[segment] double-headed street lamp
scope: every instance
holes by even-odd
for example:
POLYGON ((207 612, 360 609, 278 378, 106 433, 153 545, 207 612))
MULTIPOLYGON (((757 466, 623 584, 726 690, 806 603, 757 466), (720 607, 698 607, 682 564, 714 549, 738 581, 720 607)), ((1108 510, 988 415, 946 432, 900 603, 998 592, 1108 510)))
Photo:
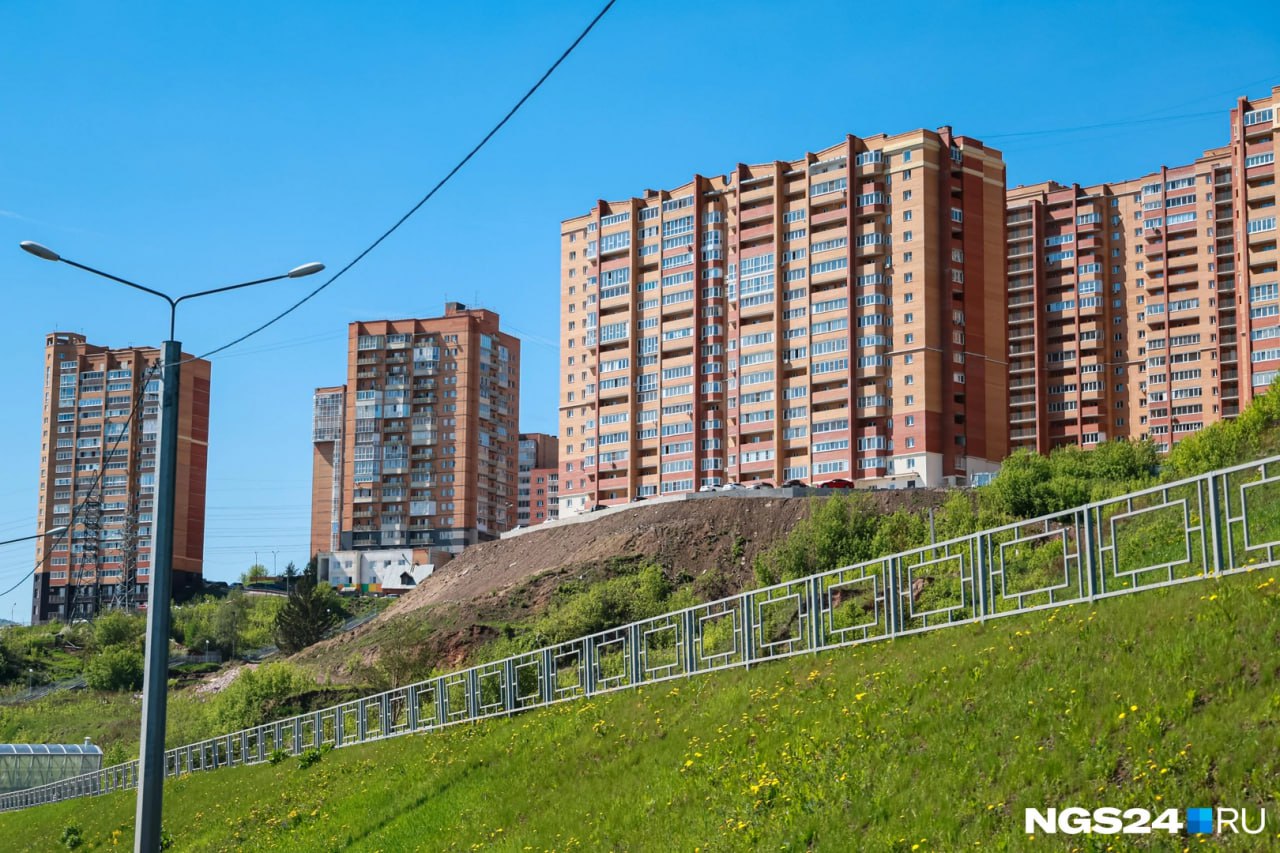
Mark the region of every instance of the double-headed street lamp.
POLYGON ((322 271, 325 265, 318 263, 303 264, 281 275, 190 293, 175 297, 63 257, 39 243, 23 241, 20 248, 39 258, 66 264, 163 299, 170 308, 170 333, 161 350, 161 414, 159 427, 153 556, 148 587, 147 631, 139 776, 134 853, 151 853, 160 849, 167 702, 168 638, 170 631, 170 611, 178 416, 178 395, 180 379, 181 344, 174 339, 177 307, 184 301, 289 278, 298 278, 322 271))

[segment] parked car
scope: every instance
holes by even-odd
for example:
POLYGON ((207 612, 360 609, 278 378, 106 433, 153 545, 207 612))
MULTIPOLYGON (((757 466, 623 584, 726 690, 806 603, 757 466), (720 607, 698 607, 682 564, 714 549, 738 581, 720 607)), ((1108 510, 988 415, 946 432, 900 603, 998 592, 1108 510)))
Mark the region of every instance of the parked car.
POLYGON ((718 490, 718 486, 710 485, 702 485, 697 491, 701 493, 714 492, 718 490))
POLYGON ((836 478, 824 482, 819 485, 823 488, 840 489, 852 489, 856 487, 853 482, 847 479, 841 478, 836 478))
POLYGON ((730 491, 744 489, 747 488, 740 483, 732 482, 720 487, 719 491, 730 491))
POLYGON ((768 481, 759 480, 751 483, 749 487, 750 489, 757 490, 769 488, 773 488, 773 484, 768 481))
POLYGON ((784 488, 808 488, 808 485, 804 481, 797 479, 791 479, 782 484, 784 488))
POLYGON ((594 512, 606 510, 609 508, 607 505, 602 504, 598 504, 593 506, 589 509, 589 512, 594 512))
POLYGON ((645 500, 645 496, 637 494, 631 498, 631 502, 641 502, 645 500))

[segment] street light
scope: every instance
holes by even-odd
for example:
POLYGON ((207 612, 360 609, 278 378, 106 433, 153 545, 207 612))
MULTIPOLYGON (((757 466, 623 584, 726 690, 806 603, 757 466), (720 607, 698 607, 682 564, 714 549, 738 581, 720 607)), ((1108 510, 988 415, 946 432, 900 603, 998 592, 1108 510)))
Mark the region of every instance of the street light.
POLYGON ((283 274, 175 297, 68 259, 40 244, 24 240, 19 247, 37 258, 66 264, 160 298, 168 304, 170 310, 169 339, 163 343, 161 361, 161 415, 159 428, 153 557, 148 590, 146 658, 144 673, 144 693, 134 853, 149 853, 160 849, 166 716, 168 648, 172 570, 179 386, 180 382, 181 344, 175 340, 176 312, 182 302, 288 278, 298 278, 322 271, 325 265, 311 262, 294 268, 283 274))
POLYGON ((2 541, 0 541, 0 546, 19 543, 45 537, 54 537, 59 536, 67 531, 68 526, 60 526, 51 529, 44 532, 2 541))

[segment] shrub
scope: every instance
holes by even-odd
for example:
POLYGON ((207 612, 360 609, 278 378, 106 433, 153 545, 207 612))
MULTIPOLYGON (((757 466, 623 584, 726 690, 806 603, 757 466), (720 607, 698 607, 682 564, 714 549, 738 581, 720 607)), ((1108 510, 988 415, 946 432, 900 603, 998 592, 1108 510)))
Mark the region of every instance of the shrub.
POLYGON ((83 844, 82 832, 78 826, 72 824, 64 827, 59 840, 67 849, 75 849, 79 847, 83 844))
POLYGON ((255 726, 300 710, 294 707, 296 698, 316 688, 314 681, 297 668, 287 663, 274 663, 251 669, 247 668, 218 695, 215 701, 215 716, 219 725, 229 731, 255 726))
POLYGON ((299 754, 298 759, 300 768, 305 769, 315 764, 321 759, 322 751, 318 748, 312 747, 299 754))
POLYGON ((113 611, 98 616, 93 624, 92 646, 96 649, 101 650, 117 646, 128 646, 140 648, 142 638, 145 632, 145 617, 131 615, 117 611, 113 611))
POLYGON ((142 686, 144 669, 142 652, 124 646, 114 646, 101 651, 90 658, 86 664, 84 674, 87 686, 94 690, 115 691, 139 690, 142 686))

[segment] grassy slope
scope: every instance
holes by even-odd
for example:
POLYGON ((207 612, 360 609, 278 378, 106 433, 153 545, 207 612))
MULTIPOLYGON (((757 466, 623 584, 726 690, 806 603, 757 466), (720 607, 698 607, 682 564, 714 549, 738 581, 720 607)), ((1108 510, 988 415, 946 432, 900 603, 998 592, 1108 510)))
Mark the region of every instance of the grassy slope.
MULTIPOLYGON (((194 775, 166 786, 166 823, 180 849, 538 850, 681 849, 955 850, 980 844, 987 849, 1067 849, 1071 839, 1029 841, 1022 831, 1024 806, 1266 806, 1271 814, 1268 837, 1213 843, 1227 849, 1280 849, 1280 699, 1276 650, 1280 635, 1280 584, 1272 571, 1032 614, 684 681, 569 704, 504 720, 327 753, 309 769, 297 762, 194 775)), ((133 797, 129 794, 64 803, 0 817, 0 832, 9 849, 58 850, 57 838, 69 823, 82 827, 87 849, 110 848, 114 829, 122 846, 130 844, 133 797)), ((1074 836, 1076 849, 1092 849, 1087 838, 1074 836)), ((1150 849, 1169 849, 1162 837, 1150 849)))

